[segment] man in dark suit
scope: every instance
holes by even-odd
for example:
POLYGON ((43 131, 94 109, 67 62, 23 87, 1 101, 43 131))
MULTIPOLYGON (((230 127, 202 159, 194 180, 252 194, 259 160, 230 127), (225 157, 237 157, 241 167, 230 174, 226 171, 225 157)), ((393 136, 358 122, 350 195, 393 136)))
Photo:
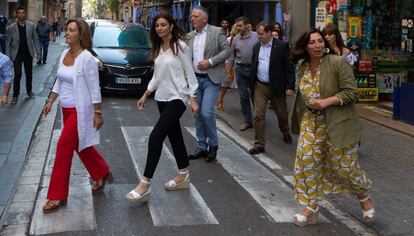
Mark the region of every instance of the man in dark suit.
POLYGON ((256 31, 260 40, 253 48, 252 67, 250 86, 252 97, 255 108, 254 117, 255 139, 255 146, 248 151, 252 154, 257 154, 265 151, 265 121, 267 105, 270 101, 278 119, 279 127, 283 135, 284 142, 291 143, 292 139, 290 135, 288 119, 288 114, 286 100, 286 95, 290 96, 294 94, 294 67, 289 58, 290 56, 289 47, 288 43, 273 38, 272 33, 272 25, 261 21, 256 27, 256 31))
POLYGON ((38 57, 40 54, 38 38, 36 31, 35 26, 32 22, 26 20, 26 12, 24 7, 17 7, 17 21, 9 26, 6 47, 6 54, 13 62, 14 67, 13 96, 11 104, 15 104, 17 103, 20 90, 20 85, 22 74, 22 63, 24 67, 26 79, 26 88, 27 94, 30 99, 34 99, 34 94, 32 91, 32 86, 33 58, 38 57))

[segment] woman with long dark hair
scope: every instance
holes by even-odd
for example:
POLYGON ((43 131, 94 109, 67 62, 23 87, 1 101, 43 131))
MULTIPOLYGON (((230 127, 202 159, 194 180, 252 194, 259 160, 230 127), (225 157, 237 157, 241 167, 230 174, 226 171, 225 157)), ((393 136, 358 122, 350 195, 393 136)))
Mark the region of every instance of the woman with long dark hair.
MULTIPOLYGON (((217 108, 220 112, 224 110, 224 99, 225 95, 230 88, 234 88, 237 86, 234 77, 235 79, 235 73, 234 69, 231 65, 227 63, 228 61, 227 59, 225 65, 225 66, 227 74, 227 80, 226 80, 221 83, 221 87, 219 96, 217 102, 217 108)), ((234 38, 237 34, 238 33, 237 26, 235 23, 231 28, 229 35, 227 38, 227 40, 229 44, 230 47, 234 38)))
POLYGON ((165 189, 169 191, 183 189, 188 189, 190 185, 189 170, 188 172, 189 161, 181 130, 180 119, 186 108, 185 104, 189 101, 194 115, 200 110, 196 100, 196 92, 198 87, 198 83, 192 66, 190 49, 185 42, 185 33, 179 27, 169 13, 164 12, 154 18, 151 28, 150 37, 153 45, 151 54, 154 61, 154 74, 145 93, 137 102, 137 108, 143 111, 147 97, 154 91, 160 116, 149 137, 147 160, 144 173, 139 183, 133 190, 126 194, 127 200, 131 202, 143 202, 148 201, 151 193, 150 188, 150 179, 152 178, 160 158, 164 140, 168 135, 178 167, 178 173, 174 179, 170 180, 165 183, 165 189))
POLYGON ((331 49, 333 50, 335 54, 344 58, 345 59, 352 65, 356 62, 357 58, 356 57, 346 46, 343 40, 339 30, 337 26, 333 24, 329 24, 327 25, 326 25, 322 32, 325 38, 328 42, 331 49))
POLYGON ((363 220, 368 221, 373 221, 375 217, 375 211, 372 199, 368 194, 371 184, 366 174, 360 166, 358 161, 359 153, 358 146, 361 130, 354 103, 358 100, 358 93, 352 67, 340 57, 330 54, 329 45, 321 31, 315 29, 304 33, 294 45, 292 49, 292 55, 295 63, 298 63, 297 88, 297 94, 292 113, 291 127, 292 133, 299 134, 294 170, 295 183, 294 187, 296 200, 306 208, 294 216, 293 220, 296 225, 303 226, 317 223, 318 217, 318 202, 326 193, 333 193, 350 192, 355 194, 359 201, 363 212, 363 220))
MULTIPOLYGON (((283 41, 284 39, 283 31, 282 27, 280 23, 277 22, 273 24, 273 32, 277 32, 278 33, 277 37, 274 37, 283 41)), ((272 34, 273 36, 273 33, 272 34)))

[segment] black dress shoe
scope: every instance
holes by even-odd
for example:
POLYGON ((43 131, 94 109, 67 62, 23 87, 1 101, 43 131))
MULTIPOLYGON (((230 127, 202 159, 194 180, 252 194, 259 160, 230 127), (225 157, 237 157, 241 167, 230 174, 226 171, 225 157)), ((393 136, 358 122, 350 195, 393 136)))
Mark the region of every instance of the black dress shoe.
POLYGON ((256 146, 254 147, 250 149, 249 148, 249 153, 254 155, 256 154, 263 153, 265 151, 263 147, 260 147, 256 146))
POLYGON ((208 151, 197 148, 194 153, 190 154, 188 158, 191 160, 207 157, 208 153, 209 153, 208 151))
POLYGON ((210 148, 209 146, 209 151, 207 156, 205 160, 207 162, 211 162, 215 160, 217 155, 218 146, 211 146, 210 148))
POLYGON ((284 142, 288 144, 292 143, 292 136, 291 138, 290 134, 284 134, 283 137, 284 142))

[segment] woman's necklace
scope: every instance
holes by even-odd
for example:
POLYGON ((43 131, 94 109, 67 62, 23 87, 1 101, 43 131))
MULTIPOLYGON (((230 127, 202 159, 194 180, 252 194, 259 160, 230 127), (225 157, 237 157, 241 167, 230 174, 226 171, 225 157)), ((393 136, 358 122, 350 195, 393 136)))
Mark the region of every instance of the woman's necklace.
POLYGON ((168 44, 163 43, 162 46, 163 51, 166 52, 170 47, 170 45, 168 44))
POLYGON ((309 68, 312 76, 313 78, 316 74, 318 66, 319 68, 320 63, 310 63, 310 64, 309 68))
POLYGON ((80 49, 76 50, 75 52, 72 52, 70 49, 69 51, 69 55, 70 55, 72 59, 74 59, 79 55, 82 50, 80 49))

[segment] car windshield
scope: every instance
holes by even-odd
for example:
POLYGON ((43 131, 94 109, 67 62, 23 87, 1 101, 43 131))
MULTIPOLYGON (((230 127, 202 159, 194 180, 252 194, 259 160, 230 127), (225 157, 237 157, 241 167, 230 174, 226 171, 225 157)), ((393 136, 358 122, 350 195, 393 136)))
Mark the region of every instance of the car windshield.
POLYGON ((95 27, 94 31, 93 42, 94 47, 101 48, 123 48, 150 49, 151 45, 148 33, 143 28, 139 27, 134 27, 128 26, 130 27, 95 27))

